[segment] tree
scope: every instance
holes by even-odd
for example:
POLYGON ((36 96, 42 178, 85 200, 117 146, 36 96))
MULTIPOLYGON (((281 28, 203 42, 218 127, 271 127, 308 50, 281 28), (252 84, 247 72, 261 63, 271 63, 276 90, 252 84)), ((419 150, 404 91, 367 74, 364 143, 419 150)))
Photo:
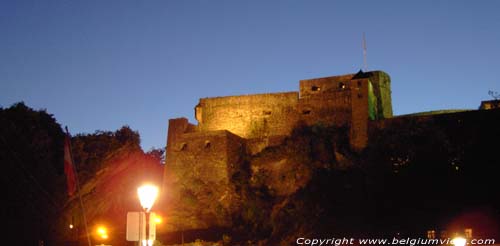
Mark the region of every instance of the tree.
POLYGON ((159 163, 164 164, 165 164, 165 148, 151 148, 146 154, 152 157, 158 161, 159 163))
POLYGON ((3 187, 0 215, 5 223, 9 225, 4 233, 11 238, 16 240, 16 244, 23 245, 34 245, 40 240, 49 241, 53 222, 57 216, 56 212, 61 207, 66 196, 65 190, 63 168, 63 144, 64 134, 61 128, 52 115, 43 110, 34 110, 26 106, 23 102, 19 102, 6 109, 0 109, 0 161, 2 168, 0 176, 0 187, 3 187))

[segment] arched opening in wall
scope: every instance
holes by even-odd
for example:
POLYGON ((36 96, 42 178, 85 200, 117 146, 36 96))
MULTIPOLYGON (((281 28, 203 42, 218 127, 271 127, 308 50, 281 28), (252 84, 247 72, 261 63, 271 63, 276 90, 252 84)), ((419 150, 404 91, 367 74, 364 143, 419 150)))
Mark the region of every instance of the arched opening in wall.
POLYGON ((304 109, 302 112, 303 115, 307 115, 311 114, 311 110, 309 109, 304 109))
POLYGON ((263 115, 267 116, 271 115, 271 111, 267 110, 264 110, 263 113, 263 115))
POLYGON ((207 140, 206 142, 205 140, 204 148, 207 149, 211 147, 211 142, 207 140))
POLYGON ((342 82, 340 82, 338 86, 340 90, 342 90, 346 89, 346 84, 342 82))
POLYGON ((316 86, 312 86, 311 89, 311 90, 316 92, 321 90, 321 87, 316 86))
POLYGON ((187 143, 182 143, 180 147, 180 150, 183 151, 187 150, 187 143))

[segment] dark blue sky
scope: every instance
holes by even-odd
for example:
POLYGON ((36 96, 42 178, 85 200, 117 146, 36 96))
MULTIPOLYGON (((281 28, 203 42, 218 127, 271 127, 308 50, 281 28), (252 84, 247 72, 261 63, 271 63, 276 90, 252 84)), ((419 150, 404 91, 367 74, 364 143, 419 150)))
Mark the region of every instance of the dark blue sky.
POLYGON ((362 66, 362 32, 366 33, 368 52, 368 66, 370 70, 383 70, 391 75, 394 113, 399 114, 442 109, 473 109, 478 107, 481 100, 489 99, 488 90, 500 91, 500 80, 497 75, 500 67, 500 1, 242 1, 101 1, 37 1, 2 0, 0 6, 0 106, 6 107, 21 100, 34 109, 45 108, 57 118, 58 122, 69 127, 73 134, 98 130, 115 130, 126 124, 141 133, 143 149, 165 146, 168 118, 187 117, 193 122, 193 108, 201 97, 289 91, 298 90, 298 80, 357 72, 362 66))

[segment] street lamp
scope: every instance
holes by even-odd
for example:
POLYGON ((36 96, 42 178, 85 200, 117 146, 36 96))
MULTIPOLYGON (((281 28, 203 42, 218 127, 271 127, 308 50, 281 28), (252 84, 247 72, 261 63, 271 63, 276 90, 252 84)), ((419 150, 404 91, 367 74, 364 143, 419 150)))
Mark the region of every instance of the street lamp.
POLYGON ((461 237, 455 237, 453 240, 453 244, 456 246, 465 246, 467 241, 466 240, 465 238, 461 237))
POLYGON ((149 213, 158 195, 158 189, 156 186, 149 184, 145 184, 147 185, 140 186, 137 191, 138 191, 138 195, 139 197, 140 203, 146 214, 146 244, 152 244, 149 239, 149 213))
POLYGON ((100 226, 96 229, 96 230, 98 237, 100 237, 102 239, 108 239, 108 235, 106 227, 100 226))

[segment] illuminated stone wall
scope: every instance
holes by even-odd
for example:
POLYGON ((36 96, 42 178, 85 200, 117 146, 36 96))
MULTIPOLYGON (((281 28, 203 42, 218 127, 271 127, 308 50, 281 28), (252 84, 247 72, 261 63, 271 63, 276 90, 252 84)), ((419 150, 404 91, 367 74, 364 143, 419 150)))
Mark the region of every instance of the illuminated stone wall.
POLYGON ((325 126, 340 126, 348 128, 351 148, 355 150, 362 150, 368 142, 368 121, 392 117, 390 78, 385 72, 370 72, 304 80, 300 81, 299 92, 292 92, 205 98, 201 99, 195 109, 196 125, 190 124, 186 118, 173 119, 169 121, 165 172, 163 189, 167 191, 167 204, 176 204, 181 207, 170 208, 171 228, 201 229, 213 226, 230 226, 228 214, 238 208, 235 189, 232 183, 232 178, 239 170, 245 154, 255 155, 268 146, 280 145, 297 125, 308 125, 321 124, 325 126))
POLYGON ((255 153, 267 146, 279 143, 278 139, 290 134, 291 130, 299 124, 304 123, 308 125, 317 124, 344 126, 350 127, 352 144, 356 149, 362 149, 367 140, 367 121, 392 117, 391 93, 390 88, 390 79, 387 74, 381 71, 370 72, 311 79, 300 81, 299 92, 276 93, 206 98, 200 99, 199 103, 195 108, 195 116, 198 122, 196 130, 201 131, 227 130, 245 139, 253 139, 248 143, 249 153, 255 153))
POLYGON ((225 130, 216 131, 183 133, 176 138, 176 142, 169 144, 165 169, 163 190, 166 197, 164 201, 167 206, 169 220, 167 225, 173 228, 202 229, 212 226, 230 226, 231 222, 229 214, 237 208, 234 204, 237 199, 231 180, 231 175, 241 168, 242 158, 245 150, 243 139, 225 130))
POLYGON ((360 77, 368 77, 373 85, 373 92, 375 97, 377 101, 377 110, 378 114, 376 118, 379 119, 384 119, 391 118, 393 115, 392 109, 391 86, 391 82, 390 78, 388 74, 382 71, 375 71, 371 72, 365 73, 366 75, 360 77))
POLYGON ((348 84, 351 79, 353 78, 354 74, 349 74, 347 75, 335 76, 329 77, 309 79, 300 81, 300 97, 303 98, 315 97, 313 96, 328 94, 328 93, 342 91, 340 90, 345 89, 344 85, 348 84))
MULTIPOLYGON (((375 114, 374 119, 392 118, 391 80, 388 74, 382 71, 373 71, 364 73, 360 72, 356 74, 352 74, 337 76, 303 80, 300 81, 300 99, 323 97, 336 94, 335 97, 341 96, 340 92, 353 90, 357 91, 362 85, 359 85, 358 82, 367 83, 366 81, 360 81, 360 79, 368 79, 372 87, 373 94, 372 97, 374 97, 376 106, 374 109, 375 114), (352 82, 356 79, 356 83, 352 82)), ((350 102, 341 102, 340 100, 337 106, 342 106, 342 104, 350 102)))
POLYGON ((309 125, 320 123, 325 125, 348 126, 350 130, 350 139, 351 147, 356 150, 361 150, 366 146, 368 139, 368 120, 373 120, 392 117, 392 106, 390 100, 390 79, 386 73, 378 71, 372 72, 320 78, 304 80, 300 81, 300 96, 298 108, 300 115, 300 119, 309 125))
POLYGON ((201 99, 195 110, 199 131, 227 130, 243 138, 261 138, 273 135, 288 135, 293 127, 293 124, 297 121, 296 108, 298 101, 298 92, 292 92, 288 93, 278 93, 249 95, 207 98, 201 99))

